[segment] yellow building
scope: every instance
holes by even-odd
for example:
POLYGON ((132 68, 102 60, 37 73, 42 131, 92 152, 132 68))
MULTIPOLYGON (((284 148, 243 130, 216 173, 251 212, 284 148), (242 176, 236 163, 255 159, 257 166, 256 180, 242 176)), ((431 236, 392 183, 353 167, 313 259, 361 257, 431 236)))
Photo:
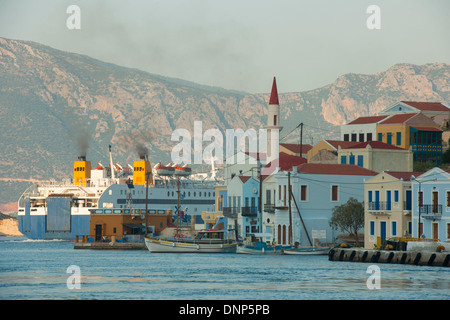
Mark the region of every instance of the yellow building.
POLYGON ((414 161, 430 161, 440 164, 442 160, 442 130, 438 127, 434 121, 422 113, 407 113, 394 115, 377 124, 376 131, 376 140, 405 149, 412 148, 414 161))
POLYGON ((300 144, 296 144, 280 143, 279 148, 279 153, 284 153, 290 155, 296 156, 307 157, 307 155, 308 151, 312 149, 312 145, 308 144, 302 144, 300 147, 300 144), (301 148, 301 153, 300 151, 301 148))
POLYGON ((358 144, 358 142, 343 141, 333 140, 322 140, 318 143, 307 152, 307 159, 308 163, 312 162, 317 155, 323 150, 333 153, 336 157, 335 162, 333 162, 337 164, 337 155, 338 149, 339 147, 344 148, 352 146, 356 144, 358 144))
POLYGON ((411 235, 412 231, 411 217, 412 203, 411 175, 417 177, 422 173, 412 172, 388 171, 380 173, 364 182, 365 202, 364 248, 369 249, 373 249, 377 244, 377 242, 394 237, 402 237, 411 235))
POLYGON ((405 149, 377 141, 365 141, 367 142, 362 142, 350 147, 344 148, 339 147, 338 152, 338 164, 353 164, 376 172, 389 171, 413 171, 413 154, 411 149, 405 149))

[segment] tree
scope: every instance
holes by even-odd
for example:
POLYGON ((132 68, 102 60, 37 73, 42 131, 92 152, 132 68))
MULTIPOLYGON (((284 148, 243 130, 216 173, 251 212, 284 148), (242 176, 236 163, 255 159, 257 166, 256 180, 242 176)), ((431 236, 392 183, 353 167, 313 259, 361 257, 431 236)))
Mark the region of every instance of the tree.
POLYGON ((332 215, 331 219, 329 223, 331 227, 335 230, 339 229, 343 232, 347 232, 356 239, 356 246, 359 246, 357 231, 364 226, 364 204, 351 196, 346 203, 338 206, 335 206, 332 210, 332 215))

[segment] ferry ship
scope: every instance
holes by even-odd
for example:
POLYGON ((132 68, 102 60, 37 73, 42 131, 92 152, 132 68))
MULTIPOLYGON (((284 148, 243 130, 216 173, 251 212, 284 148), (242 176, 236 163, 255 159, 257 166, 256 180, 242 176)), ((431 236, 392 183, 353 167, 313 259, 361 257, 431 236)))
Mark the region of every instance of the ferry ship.
MULTIPOLYGON (((19 198, 18 207, 19 231, 30 239, 63 240, 73 240, 76 236, 89 234, 90 228, 90 216, 100 210, 114 212, 122 210, 126 212, 132 210, 144 213, 147 204, 148 213, 164 212, 166 210, 172 210, 174 215, 177 215, 178 184, 180 180, 180 208, 183 212, 185 219, 195 216, 199 218, 202 211, 214 211, 215 185, 220 184, 215 177, 215 171, 212 178, 206 175, 192 174, 190 170, 184 170, 183 174, 158 174, 156 167, 152 168, 147 156, 141 156, 139 160, 134 161, 134 166, 128 165, 124 168, 116 164, 106 168, 98 162, 98 166, 92 169, 91 162, 86 160, 86 156, 80 156, 74 163, 73 177, 72 181, 50 182, 43 184, 33 184, 19 198), (148 184, 148 194, 145 193, 148 184)), ((175 173, 177 168, 183 168, 176 165, 171 171, 175 173)), ((110 150, 110 163, 113 164, 110 150)))

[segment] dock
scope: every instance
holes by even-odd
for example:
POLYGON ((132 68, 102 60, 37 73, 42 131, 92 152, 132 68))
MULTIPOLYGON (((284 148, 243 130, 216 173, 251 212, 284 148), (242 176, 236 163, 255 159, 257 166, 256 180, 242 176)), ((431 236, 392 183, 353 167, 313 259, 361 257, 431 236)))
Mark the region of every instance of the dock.
POLYGON ((133 243, 123 242, 75 242, 74 249, 81 249, 104 250, 148 250, 144 242, 137 242, 133 243))
POLYGON ((329 261, 341 261, 354 262, 373 263, 402 264, 406 264, 428 266, 450 267, 450 252, 415 251, 401 251, 365 249, 359 248, 332 248, 328 255, 329 261))

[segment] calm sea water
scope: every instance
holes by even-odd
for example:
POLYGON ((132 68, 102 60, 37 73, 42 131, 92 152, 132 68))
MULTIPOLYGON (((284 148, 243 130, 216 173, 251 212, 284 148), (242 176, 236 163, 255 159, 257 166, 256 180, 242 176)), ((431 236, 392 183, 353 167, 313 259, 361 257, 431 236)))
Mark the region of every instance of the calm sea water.
POLYGON ((29 300, 52 299, 142 299, 201 300, 295 300, 309 299, 338 300, 358 299, 411 300, 450 300, 450 268, 379 264, 381 272, 381 288, 373 290, 367 288, 366 281, 370 275, 367 271, 368 263, 330 262, 326 256, 277 256, 222 254, 153 254, 147 251, 117 251, 73 250, 73 242, 55 241, 37 241, 3 237, 0 241, 0 299, 29 300), (81 288, 70 290, 67 286, 67 279, 71 274, 65 272, 70 265, 79 266, 81 273, 81 288))

